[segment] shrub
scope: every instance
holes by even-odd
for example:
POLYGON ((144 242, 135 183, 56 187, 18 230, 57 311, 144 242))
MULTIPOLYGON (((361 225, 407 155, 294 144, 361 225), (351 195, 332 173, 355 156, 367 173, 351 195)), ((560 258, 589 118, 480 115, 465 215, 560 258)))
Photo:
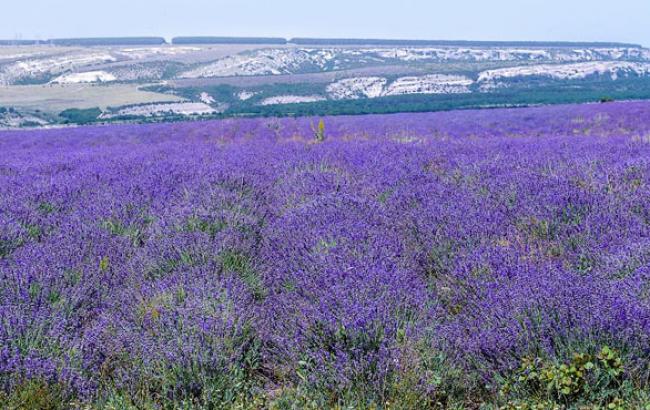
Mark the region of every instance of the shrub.
POLYGON ((634 390, 629 380, 625 379, 625 366, 620 354, 606 345, 597 354, 575 353, 569 360, 557 362, 536 357, 524 358, 516 372, 502 385, 500 394, 509 401, 506 408, 564 408, 575 406, 587 406, 611 409, 626 408, 626 399, 630 399, 634 390))
POLYGON ((323 142, 325 139, 325 123, 323 119, 322 119, 318 122, 318 126, 314 126, 312 122, 311 127, 314 134, 315 141, 318 142, 323 142))

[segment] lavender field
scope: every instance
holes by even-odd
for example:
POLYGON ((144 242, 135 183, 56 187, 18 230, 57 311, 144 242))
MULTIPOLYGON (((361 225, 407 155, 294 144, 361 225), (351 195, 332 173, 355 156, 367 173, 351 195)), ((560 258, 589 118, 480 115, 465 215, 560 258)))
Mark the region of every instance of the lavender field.
POLYGON ((94 127, 0 133, 0 400, 7 408, 50 409, 87 408, 128 409, 292 409, 561 408, 644 409, 650 401, 650 102, 619 103, 438 113, 324 118, 324 142, 316 139, 318 119, 236 119, 210 122, 94 127))

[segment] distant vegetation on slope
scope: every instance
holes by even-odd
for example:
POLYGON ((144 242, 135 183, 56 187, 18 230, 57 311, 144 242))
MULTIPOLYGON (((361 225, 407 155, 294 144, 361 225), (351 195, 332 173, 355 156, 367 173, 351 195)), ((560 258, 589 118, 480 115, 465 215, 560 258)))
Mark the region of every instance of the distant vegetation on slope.
POLYGON ((442 46, 446 47, 450 46, 473 47, 531 47, 550 48, 573 47, 586 47, 590 48, 594 47, 613 48, 624 47, 641 48, 641 45, 628 43, 608 42, 555 42, 533 41, 482 41, 460 40, 410 40, 388 39, 322 38, 291 38, 288 43, 303 45, 360 45, 413 46, 442 46))
POLYGON ((568 103, 598 102, 602 101, 644 99, 650 98, 650 79, 617 80, 614 87, 611 82, 602 80, 578 81, 563 83, 554 82, 538 85, 533 91, 524 83, 514 87, 499 89, 489 93, 481 92, 458 94, 416 94, 345 100, 328 100, 304 103, 269 105, 260 105, 260 102, 272 95, 289 95, 304 96, 315 95, 323 91, 323 84, 271 84, 252 89, 250 98, 242 101, 236 97, 242 93, 241 88, 225 85, 180 88, 174 89, 163 86, 151 87, 149 91, 172 92, 185 98, 195 100, 204 92, 217 100, 225 102, 230 106, 218 117, 231 116, 289 116, 342 115, 411 112, 443 111, 457 109, 568 103))
POLYGON ((48 43, 60 46, 99 46, 122 45, 161 45, 166 43, 165 39, 161 37, 117 37, 113 38, 78 38, 56 39, 48 40, 48 43))
POLYGON ((198 36, 196 37, 176 37, 171 40, 172 44, 247 44, 286 44, 287 40, 283 38, 263 37, 230 37, 208 36, 198 36))
MULTIPOLYGON (((650 98, 650 50, 634 44, 607 42, 515 42, 297 38, 291 40, 275 37, 184 36, 173 38, 170 45, 161 37, 77 38, 14 42, 6 40, 0 51, 0 105, 15 108, 24 117, 39 117, 38 111, 56 114, 67 111, 60 121, 74 124, 79 112, 66 110, 100 107, 102 114, 96 117, 98 121, 126 120, 127 111, 129 121, 158 121, 192 117, 321 115, 383 113, 406 111, 432 111, 466 108, 650 98), (142 111, 128 108, 147 103, 155 110, 155 115, 139 115, 142 111), (161 103, 182 98, 184 105, 162 107, 161 103), (133 98, 123 99, 125 87, 132 91, 133 98), (143 93, 143 88, 157 93, 143 93)), ((35 121, 18 121, 14 115, 5 124, 31 124, 35 121)), ((84 112, 83 123, 93 120, 84 112)))
POLYGON ((0 46, 25 46, 41 44, 46 43, 46 41, 36 40, 24 40, 18 39, 12 40, 4 39, 0 39, 0 46))
POLYGON ((86 124, 94 122, 98 119, 102 112, 99 108, 93 108, 89 109, 69 109, 65 110, 59 114, 64 120, 65 122, 75 124, 86 124))

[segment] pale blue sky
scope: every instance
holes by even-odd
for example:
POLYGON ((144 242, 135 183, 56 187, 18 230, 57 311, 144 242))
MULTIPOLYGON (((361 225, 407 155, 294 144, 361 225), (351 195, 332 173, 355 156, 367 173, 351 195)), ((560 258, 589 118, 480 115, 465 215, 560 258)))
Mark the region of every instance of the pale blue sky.
POLYGON ((154 35, 168 37, 184 35, 269 36, 292 37, 302 36, 435 39, 615 41, 640 43, 650 47, 650 0, 415 0, 324 0, 319 2, 303 0, 70 0, 0 0, 0 38, 35 38, 154 35))

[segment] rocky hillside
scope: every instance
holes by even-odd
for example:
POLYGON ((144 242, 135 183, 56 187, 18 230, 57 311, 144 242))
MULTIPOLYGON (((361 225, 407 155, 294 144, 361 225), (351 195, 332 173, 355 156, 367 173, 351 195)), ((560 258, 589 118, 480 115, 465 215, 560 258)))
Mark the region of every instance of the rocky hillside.
POLYGON ((178 38, 175 45, 151 40, 140 44, 134 40, 124 43, 96 39, 56 41, 43 44, 22 43, 18 45, 0 42, 0 107, 14 108, 19 112, 27 107, 31 113, 48 110, 51 97, 38 99, 54 86, 69 97, 66 88, 76 86, 70 108, 99 107, 102 119, 124 116, 147 117, 170 113, 176 116, 227 114, 234 108, 241 113, 260 113, 258 107, 368 100, 405 96, 448 96, 487 95, 505 90, 546 90, 551 87, 585 88, 584 84, 597 82, 597 92, 588 87, 590 93, 609 94, 609 90, 621 90, 620 84, 626 82, 626 90, 636 88, 628 83, 650 81, 650 49, 630 44, 602 43, 528 43, 432 42, 363 41, 341 40, 296 39, 289 41, 254 39, 248 44, 243 38, 229 42, 222 38, 178 38), (105 96, 115 87, 131 87, 134 96, 126 101, 105 96), (178 105, 159 106, 170 101, 178 105), (8 97, 26 95, 30 98, 8 97))

